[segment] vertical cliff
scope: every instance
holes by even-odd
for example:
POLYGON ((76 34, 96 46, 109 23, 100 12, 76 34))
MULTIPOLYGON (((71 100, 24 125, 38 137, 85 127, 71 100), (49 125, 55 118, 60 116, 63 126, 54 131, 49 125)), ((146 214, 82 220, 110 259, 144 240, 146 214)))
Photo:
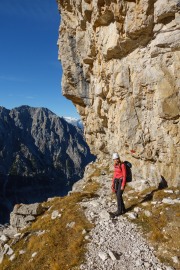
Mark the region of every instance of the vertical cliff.
POLYGON ((109 158, 113 151, 118 151, 123 159, 130 160, 133 164, 134 179, 145 179, 157 182, 163 176, 169 184, 177 185, 179 180, 180 149, 179 124, 179 102, 178 97, 180 85, 179 75, 180 71, 180 13, 180 0, 174 0, 96 0, 58 0, 58 4, 61 15, 61 23, 58 42, 59 48, 59 55, 63 68, 63 78, 62 82, 63 94, 73 102, 81 116, 85 127, 85 135, 92 152, 101 158, 109 158))

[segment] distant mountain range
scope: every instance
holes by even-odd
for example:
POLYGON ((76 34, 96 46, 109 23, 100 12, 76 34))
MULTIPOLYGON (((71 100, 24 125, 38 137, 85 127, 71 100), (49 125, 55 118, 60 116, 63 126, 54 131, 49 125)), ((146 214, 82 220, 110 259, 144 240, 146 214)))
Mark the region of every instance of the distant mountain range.
POLYGON ((57 116, 49 110, 45 108, 34 108, 27 106, 22 106, 11 110, 0 107, 0 193, 0 211, 12 210, 13 205, 20 202, 29 203, 45 200, 49 197, 57 195, 62 195, 71 189, 72 184, 83 176, 84 168, 90 161, 94 160, 94 156, 90 152, 89 148, 84 139, 82 129, 73 125, 68 123, 65 119, 57 116))
POLYGON ((64 119, 69 123, 83 130, 83 124, 81 120, 76 118, 68 117, 63 117, 63 119, 64 119))

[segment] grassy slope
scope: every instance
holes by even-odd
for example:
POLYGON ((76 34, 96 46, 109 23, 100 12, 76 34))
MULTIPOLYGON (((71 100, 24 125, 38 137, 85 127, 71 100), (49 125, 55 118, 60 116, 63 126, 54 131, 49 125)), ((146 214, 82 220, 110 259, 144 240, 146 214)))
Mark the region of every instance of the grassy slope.
POLYGON ((38 270, 42 269, 53 270, 61 270, 78 269, 78 266, 82 263, 84 256, 86 242, 85 237, 84 230, 87 232, 94 226, 89 223, 78 203, 85 199, 93 197, 99 186, 96 182, 89 181, 81 194, 77 192, 63 198, 56 198, 49 202, 43 203, 43 207, 51 210, 46 211, 44 215, 39 217, 32 225, 24 230, 22 239, 14 245, 12 247, 16 256, 12 263, 7 255, 0 267, 3 270, 27 270, 38 270), (61 216, 53 220, 51 219, 51 215, 54 210, 58 210, 61 216), (71 228, 66 225, 75 222, 75 225, 71 228), (46 232, 38 237, 37 232, 44 231, 46 232), (19 252, 21 250, 27 251, 20 256, 19 252), (37 252, 36 256, 32 258, 32 254, 37 252))
POLYGON ((176 256, 180 258, 179 254, 180 240, 180 208, 178 203, 170 205, 161 202, 163 198, 177 199, 179 194, 176 194, 177 188, 168 188, 174 192, 172 193, 165 193, 169 189, 162 190, 158 190, 153 187, 142 192, 133 192, 133 196, 130 197, 130 200, 126 195, 126 204, 131 210, 135 207, 141 208, 141 210, 138 214, 138 218, 132 221, 138 225, 138 226, 142 231, 147 239, 155 249, 157 257, 163 262, 170 265, 175 267, 175 269, 180 269, 180 264, 172 262, 172 257, 176 256), (152 215, 148 217, 145 213, 145 211, 149 211, 152 215))
MULTIPOLYGON (((81 192, 76 192, 63 198, 56 198, 51 201, 43 203, 43 207, 49 209, 41 216, 29 227, 24 230, 22 236, 21 240, 12 246, 16 256, 12 263, 7 255, 0 267, 3 270, 41 270, 45 269, 52 270, 72 270, 79 269, 79 265, 83 262, 86 245, 85 234, 82 233, 84 229, 88 233, 93 227, 86 218, 79 204, 83 200, 97 196, 97 191, 100 187, 98 183, 94 180, 104 171, 109 178, 112 173, 108 168, 104 168, 96 163, 91 165, 90 172, 84 184, 81 192), (58 210, 61 216, 52 221, 51 215, 54 210, 58 210), (72 222, 76 222, 73 228, 66 226, 72 222), (38 236, 37 232, 46 230, 44 234, 38 236), (26 251, 26 253, 19 255, 20 250, 26 251), (32 258, 33 252, 37 252, 36 256, 32 258)), ((169 197, 175 200, 178 196, 175 192, 171 194, 163 192, 165 190, 158 190, 151 188, 142 192, 136 192, 127 186, 124 194, 126 206, 131 210, 138 206, 142 209, 138 214, 138 218, 134 221, 140 228, 148 240, 155 248, 158 257, 163 261, 175 267, 175 269, 180 269, 180 265, 172 262, 172 256, 178 256, 178 251, 180 244, 180 237, 179 208, 179 204, 170 205, 162 204, 162 198, 169 197), (152 214, 149 218, 145 214, 145 210, 149 210, 152 214), (156 201, 156 205, 151 203, 156 201)), ((112 194, 112 199, 115 197, 112 194)))

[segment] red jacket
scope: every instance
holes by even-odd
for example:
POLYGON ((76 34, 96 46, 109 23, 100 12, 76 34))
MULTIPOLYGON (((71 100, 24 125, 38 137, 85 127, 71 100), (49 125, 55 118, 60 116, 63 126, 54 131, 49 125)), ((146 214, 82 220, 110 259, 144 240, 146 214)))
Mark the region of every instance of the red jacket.
POLYGON ((118 178, 122 178, 122 183, 121 188, 124 189, 126 182, 126 167, 124 163, 122 163, 120 167, 120 165, 114 165, 114 173, 112 181, 112 188, 114 185, 114 179, 116 178, 120 179, 118 178))

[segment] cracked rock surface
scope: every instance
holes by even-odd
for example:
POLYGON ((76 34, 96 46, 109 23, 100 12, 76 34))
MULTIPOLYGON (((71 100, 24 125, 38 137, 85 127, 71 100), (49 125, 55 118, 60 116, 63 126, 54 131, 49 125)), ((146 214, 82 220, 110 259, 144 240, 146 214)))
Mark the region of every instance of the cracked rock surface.
POLYGON ((177 185, 179 181, 179 126, 179 93, 180 83, 179 78, 180 60, 180 0, 147 0, 129 1, 115 0, 111 1, 93 0, 59 0, 58 4, 61 15, 61 23, 58 42, 59 52, 63 70, 62 87, 63 94, 74 103, 83 121, 86 140, 92 152, 99 157, 105 158, 106 156, 118 151, 123 159, 129 160, 134 166, 134 179, 159 180, 162 175, 170 184, 177 185))

